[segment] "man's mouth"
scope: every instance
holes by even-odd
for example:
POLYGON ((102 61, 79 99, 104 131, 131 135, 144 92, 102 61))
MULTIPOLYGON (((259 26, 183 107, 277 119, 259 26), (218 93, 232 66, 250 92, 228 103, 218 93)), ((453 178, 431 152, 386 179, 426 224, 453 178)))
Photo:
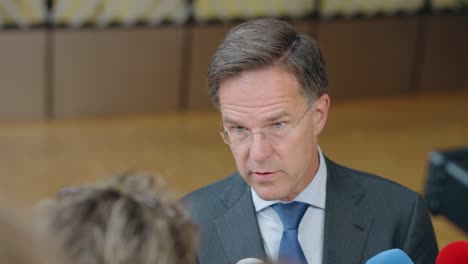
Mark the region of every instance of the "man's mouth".
POLYGON ((274 171, 252 171, 252 175, 257 179, 261 181, 269 180, 273 179, 271 178, 277 173, 274 171))

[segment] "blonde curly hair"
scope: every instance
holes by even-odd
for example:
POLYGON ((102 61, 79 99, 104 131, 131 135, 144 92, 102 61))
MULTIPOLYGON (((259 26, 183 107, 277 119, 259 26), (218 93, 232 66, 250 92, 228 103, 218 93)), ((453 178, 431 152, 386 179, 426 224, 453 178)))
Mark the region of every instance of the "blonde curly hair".
POLYGON ((42 204, 43 210, 41 219, 43 229, 57 239, 71 258, 78 264, 156 264, 161 263, 186 264, 195 262, 196 242, 195 244, 196 230, 188 216, 177 200, 172 197, 170 193, 163 190, 161 183, 156 184, 153 177, 127 173, 122 175, 115 176, 101 183, 85 187, 71 187, 62 189, 56 198, 42 204))

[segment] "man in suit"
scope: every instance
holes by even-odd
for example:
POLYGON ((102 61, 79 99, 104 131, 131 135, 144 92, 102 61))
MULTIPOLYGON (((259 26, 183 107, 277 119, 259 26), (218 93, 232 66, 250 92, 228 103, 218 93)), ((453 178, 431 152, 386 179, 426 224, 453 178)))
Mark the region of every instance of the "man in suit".
POLYGON ((214 104, 221 112, 223 124, 222 137, 231 149, 239 172, 211 185, 195 191, 183 198, 190 210, 193 219, 199 226, 200 240, 198 254, 198 263, 235 263, 244 258, 255 258, 271 260, 285 260, 291 263, 363 263, 369 258, 382 251, 393 248, 401 248, 418 264, 434 263, 438 252, 434 231, 423 200, 418 194, 402 186, 376 176, 343 167, 326 158, 318 144, 318 137, 325 125, 330 104, 325 67, 319 47, 313 39, 295 32, 288 23, 273 19, 257 19, 243 23, 231 30, 212 58, 208 73, 209 91, 214 104))

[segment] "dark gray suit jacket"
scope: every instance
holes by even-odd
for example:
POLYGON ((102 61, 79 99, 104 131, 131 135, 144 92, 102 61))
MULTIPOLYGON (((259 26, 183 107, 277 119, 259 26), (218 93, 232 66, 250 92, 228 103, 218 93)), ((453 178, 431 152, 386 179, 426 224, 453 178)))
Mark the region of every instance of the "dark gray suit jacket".
MULTIPOLYGON (((326 159, 328 177, 327 182, 323 259, 323 263, 336 264, 364 263, 367 259, 387 249, 399 248, 406 252, 416 264, 434 264, 438 250, 432 225, 424 202, 418 194, 400 185, 376 176, 346 168, 326 159)), ((266 259, 264 248, 249 187, 240 175, 236 173, 218 182, 193 192, 183 198, 183 202, 188 206, 193 220, 199 227, 200 240, 197 259, 200 264, 234 264, 241 259, 250 257, 266 259)))

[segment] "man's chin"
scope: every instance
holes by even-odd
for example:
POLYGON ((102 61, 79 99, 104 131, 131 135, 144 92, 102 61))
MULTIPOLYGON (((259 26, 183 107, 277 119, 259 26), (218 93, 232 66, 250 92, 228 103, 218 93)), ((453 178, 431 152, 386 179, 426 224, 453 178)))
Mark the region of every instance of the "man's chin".
POLYGON ((258 196, 262 199, 268 201, 275 200, 279 200, 282 198, 278 193, 273 191, 273 186, 265 187, 266 186, 262 186, 254 188, 255 191, 258 196))

